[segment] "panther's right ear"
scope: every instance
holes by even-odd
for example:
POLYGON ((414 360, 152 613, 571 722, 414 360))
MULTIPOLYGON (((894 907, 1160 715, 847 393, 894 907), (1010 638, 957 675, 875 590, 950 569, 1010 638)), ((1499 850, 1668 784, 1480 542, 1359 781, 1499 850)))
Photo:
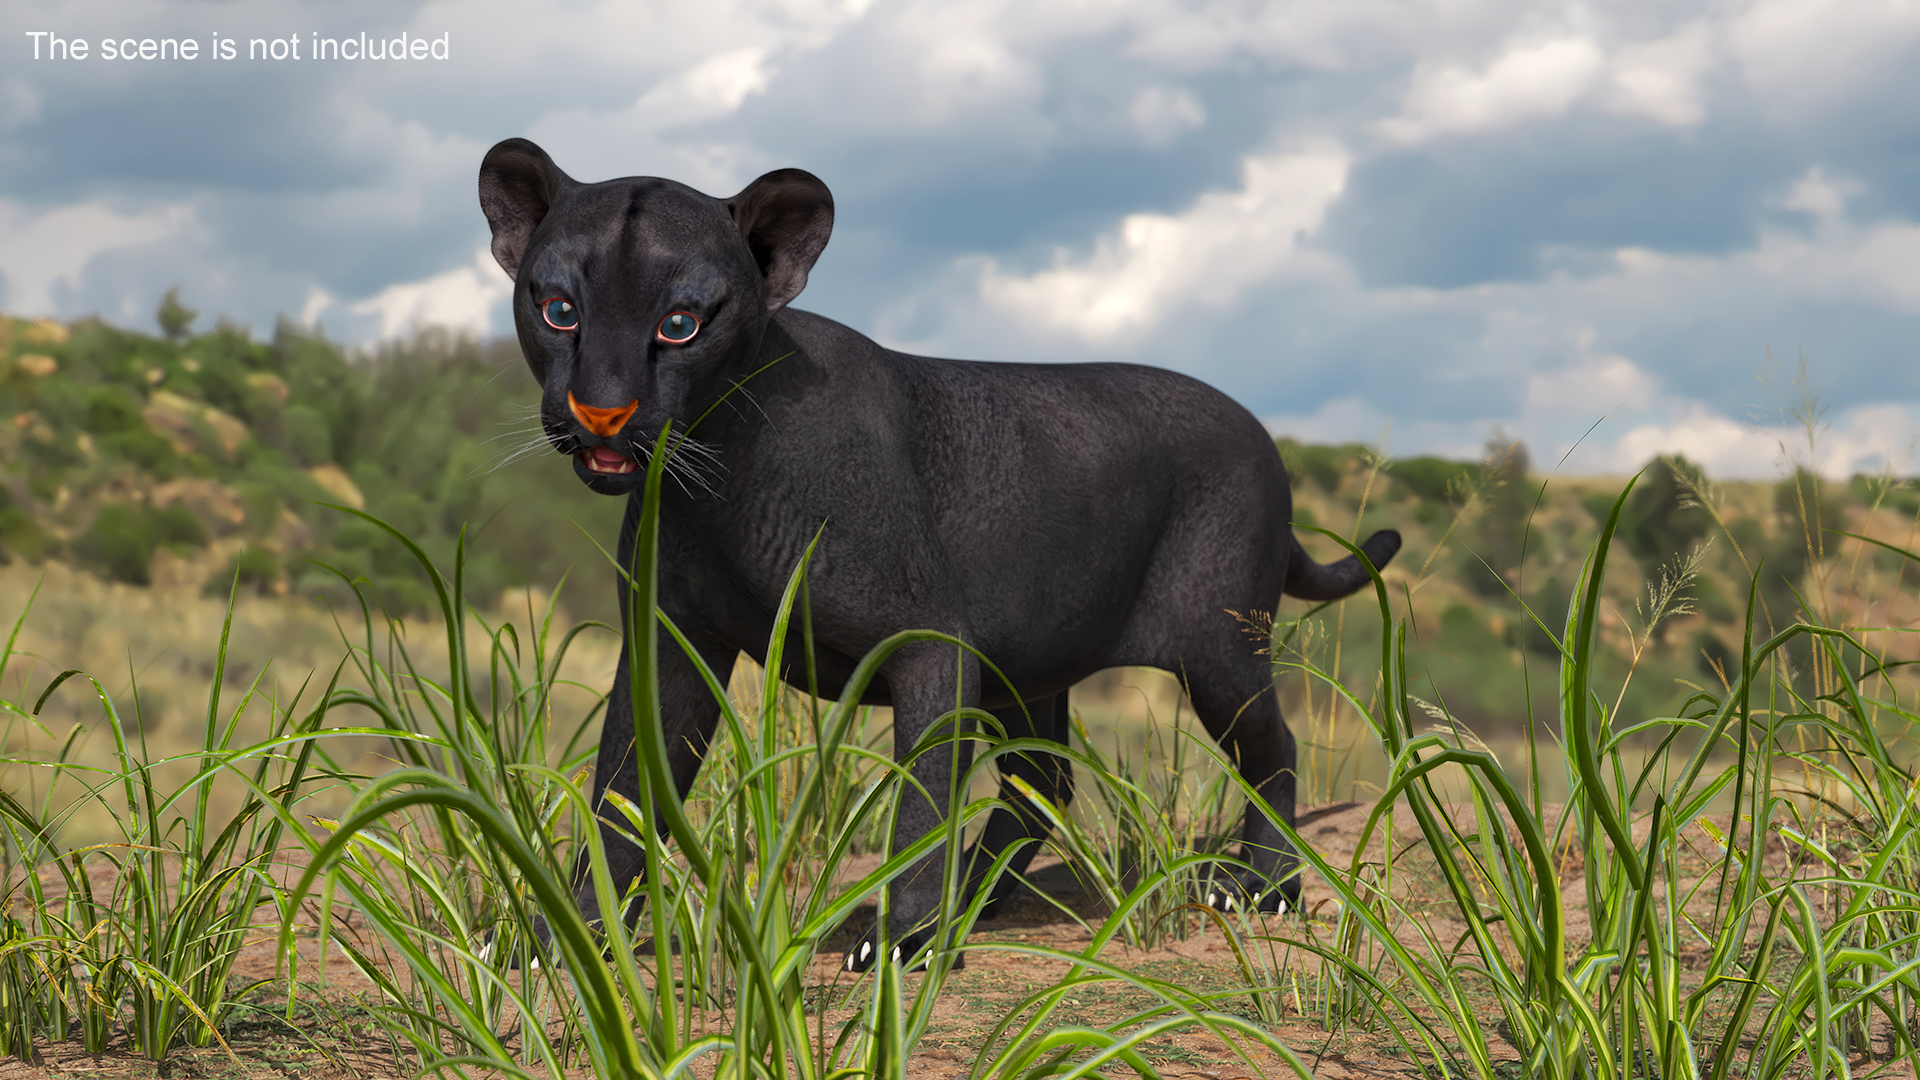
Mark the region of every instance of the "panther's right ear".
POLYGON ((491 252, 510 277, 515 277, 530 238, 562 190, 575 184, 534 142, 514 137, 498 143, 484 157, 479 174, 479 200, 492 232, 491 252))

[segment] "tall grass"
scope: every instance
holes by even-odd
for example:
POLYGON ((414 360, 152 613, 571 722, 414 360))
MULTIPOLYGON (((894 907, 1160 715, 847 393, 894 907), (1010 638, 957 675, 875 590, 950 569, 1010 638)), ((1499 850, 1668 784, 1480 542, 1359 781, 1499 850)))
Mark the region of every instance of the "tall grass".
POLYGON ((1811 620, 1757 638, 1751 597, 1741 665, 1723 694, 1699 691, 1674 715, 1632 719, 1616 714, 1594 675, 1607 557, 1629 484, 1589 553, 1564 629, 1553 636, 1561 653, 1559 753, 1528 756, 1563 761, 1570 795, 1563 807, 1547 806, 1462 733, 1442 704, 1437 731, 1407 689, 1405 621, 1394 619, 1385 582, 1373 575, 1384 635, 1376 695, 1367 702, 1327 671, 1303 665, 1365 719, 1389 755, 1389 776, 1350 863, 1339 867, 1295 840, 1342 902, 1330 936, 1285 939, 1321 958, 1327 1020, 1382 1023, 1410 1052, 1471 1077, 1504 1076, 1496 1036, 1520 1049, 1526 1076, 1554 1077, 1848 1075, 1877 1018, 1896 1060, 1916 1055, 1915 992, 1920 989, 1920 814, 1913 773, 1893 757, 1877 719, 1917 720, 1906 706, 1867 689, 1886 669, 1851 633, 1811 620), (1442 933, 1434 920, 1405 905, 1395 853, 1368 852, 1374 834, 1392 835, 1395 815, 1409 815, 1462 931, 1442 933), (1809 646, 1838 684, 1815 699, 1787 651, 1792 645, 1809 646), (1443 802, 1434 782, 1441 769, 1464 773, 1465 802, 1443 802), (1814 824, 1821 809, 1846 813, 1838 828, 1814 824), (1791 857, 1768 857, 1770 844, 1784 845, 1791 857), (1840 795, 1815 797, 1821 784, 1840 795))
MULTIPOLYGON (((4 829, 8 896, 0 954, 0 1052, 32 1058, 35 1038, 65 1036, 72 1025, 86 1049, 98 1054, 123 1018, 131 1046, 158 1062, 177 1044, 224 1044, 219 1028, 247 989, 229 980, 246 938, 281 895, 272 873, 292 810, 315 780, 313 731, 325 713, 325 704, 300 717, 304 686, 288 702, 258 701, 268 714, 269 740, 239 749, 232 744, 242 716, 262 695, 264 669, 230 712, 222 713, 226 638, 223 631, 198 754, 151 760, 139 743, 138 696, 133 717, 124 719, 100 679, 73 669, 56 675, 31 712, 75 678, 93 689, 113 744, 114 768, 86 767, 68 759, 79 732, 69 735, 50 766, 80 782, 82 797, 57 807, 52 784, 39 804, 0 791, 0 829, 4 829), (91 803, 111 809, 118 839, 76 850, 61 845, 62 822, 91 803), (209 813, 210 788, 225 772, 239 775, 251 793, 224 823, 209 813), (189 778, 169 790, 158 775, 170 766, 188 766, 189 778), (24 918, 12 900, 24 892, 24 918), (38 871, 54 870, 52 883, 38 871)), ((27 612, 23 609, 0 661, 2 675, 27 612)), ((20 703, 7 702, 10 722, 34 723, 20 703)))
POLYGON ((1920 812, 1912 770, 1890 748, 1890 727, 1920 720, 1888 690, 1887 665, 1853 634, 1814 618, 1768 634, 1750 613, 1738 671, 1667 716, 1623 717, 1624 688, 1600 685, 1602 586, 1625 491, 1587 558, 1566 622, 1547 631, 1560 654, 1558 746, 1543 723, 1520 776, 1408 689, 1405 622, 1374 575, 1383 644, 1371 693, 1297 653, 1282 655, 1362 717, 1389 761, 1353 858, 1334 863, 1297 834, 1293 842, 1339 904, 1300 924, 1209 912, 1192 903, 1225 853, 1228 819, 1252 794, 1217 748, 1175 719, 1143 761, 1081 736, 1075 748, 997 737, 986 714, 958 708, 897 759, 868 743, 858 696, 893 651, 915 642, 961 643, 926 631, 894 635, 862 660, 840 704, 782 687, 779 671, 812 669, 804 559, 785 587, 756 690, 736 702, 723 672, 699 668, 720 707, 720 723, 694 796, 683 803, 670 785, 655 674, 661 649, 692 649, 655 604, 660 477, 672 444, 664 434, 649 467, 631 566, 627 625, 557 628, 554 605, 494 624, 467 608, 464 537, 445 572, 404 534, 368 517, 417 559, 444 624, 446 665, 426 662, 366 588, 338 671, 278 701, 263 674, 232 704, 215 672, 198 749, 154 762, 97 678, 62 672, 34 702, 5 702, 9 723, 29 725, 51 695, 91 686, 114 747, 111 766, 82 765, 69 736, 43 757, 9 759, 62 777, 80 796, 0 795, 9 904, 0 909, 0 1053, 31 1056, 40 1043, 74 1037, 95 1053, 119 1037, 157 1061, 182 1046, 220 1044, 248 987, 229 978, 246 937, 272 930, 292 987, 317 964, 352 964, 374 984, 371 1012, 409 1069, 556 1077, 582 1065, 603 1076, 901 1076, 962 956, 995 950, 1065 963, 1066 975, 1013 1003, 980 1041, 969 1077, 1071 1077, 1116 1067, 1151 1076, 1144 1045, 1175 1028, 1209 1030, 1251 1062, 1260 1047, 1303 1076, 1305 1064, 1271 1032, 1290 1013, 1384 1031, 1436 1076, 1512 1077, 1511 1046, 1525 1075, 1551 1077, 1850 1075, 1868 1045, 1911 1059, 1920 1045, 1920 812), (886 926, 886 884, 930 856, 957 882, 964 839, 1000 801, 964 795, 1000 756, 1062 754, 1079 770, 1084 797, 1073 812, 1014 785, 1106 907, 1080 950, 968 939, 984 898, 948 889, 930 946, 853 980, 818 958, 840 925, 873 907, 886 926), (640 797, 593 803, 581 787, 595 707, 568 714, 562 666, 584 634, 622 632, 629 642, 640 797), (1132 972, 1108 950, 1218 930, 1233 944, 1241 984, 1204 992, 1132 972), (964 760, 942 829, 894 850, 891 824, 918 754, 964 760), (1099 983, 1145 992, 1150 1004, 1096 1027, 1062 1022, 1064 1003, 1099 983), (597 823, 612 822, 645 851, 645 877, 616 896, 597 823), (397 767, 378 778, 349 774, 327 750, 337 739, 383 739, 397 767), (120 832, 109 844, 63 847, 62 826, 87 805, 110 807, 120 832), (582 851, 600 911, 626 916, 588 924, 571 895, 582 851), (267 714, 267 738, 236 746, 242 713, 267 714), (1539 769, 1563 769, 1566 803, 1546 804, 1539 769), (295 937, 302 917, 318 928, 320 952, 304 961, 295 937), (214 814, 216 783, 244 791, 232 816, 214 814), (319 815, 319 795, 351 789, 345 810, 319 815), (851 858, 878 842, 878 864, 851 858))

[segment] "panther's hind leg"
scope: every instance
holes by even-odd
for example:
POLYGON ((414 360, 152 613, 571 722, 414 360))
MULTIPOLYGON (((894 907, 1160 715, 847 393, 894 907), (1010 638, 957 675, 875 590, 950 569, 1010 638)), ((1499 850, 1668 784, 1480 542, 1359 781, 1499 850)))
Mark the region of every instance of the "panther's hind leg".
POLYGON ((1275 818, 1291 826, 1295 820, 1298 756, 1296 741, 1281 713, 1265 656, 1253 656, 1242 639, 1223 642, 1215 663, 1188 669, 1188 690, 1196 712, 1229 759, 1236 762, 1241 776, 1258 794, 1264 806, 1249 803, 1242 825, 1240 858, 1252 868, 1222 867, 1207 898, 1208 905, 1225 911, 1249 905, 1266 912, 1300 910, 1299 855, 1274 822, 1275 818))

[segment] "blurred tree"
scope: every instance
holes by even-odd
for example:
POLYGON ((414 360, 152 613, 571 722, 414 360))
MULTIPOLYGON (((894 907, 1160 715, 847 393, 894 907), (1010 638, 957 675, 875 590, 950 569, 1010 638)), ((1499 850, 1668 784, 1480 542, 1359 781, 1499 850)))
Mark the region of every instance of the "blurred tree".
POLYGON ((166 338, 172 341, 183 341, 190 335, 190 329, 199 314, 196 310, 185 307, 178 300, 179 287, 175 286, 166 293, 156 313, 156 318, 166 338))
POLYGON ((1660 566, 1687 552, 1707 535, 1713 524, 1712 516, 1693 498, 1693 491, 1703 486, 1705 480, 1698 467, 1681 455, 1659 456, 1644 469, 1625 506, 1617 535, 1623 540, 1649 580, 1657 578, 1660 566))
POLYGON ((1808 559, 1826 559, 1838 550, 1835 532, 1847 529, 1846 509, 1850 502, 1850 490, 1846 485, 1828 484, 1817 474, 1803 467, 1775 486, 1775 510, 1783 518, 1788 531, 1792 533, 1791 541, 1799 543, 1804 548, 1808 559))
POLYGON ((1529 480, 1530 456, 1524 443, 1497 433, 1486 445, 1487 456, 1480 470, 1477 487, 1483 506, 1475 527, 1474 552, 1486 565, 1468 579, 1484 596, 1504 595, 1505 589, 1498 580, 1488 580, 1487 568, 1511 585, 1526 552, 1528 525, 1540 489, 1529 480))

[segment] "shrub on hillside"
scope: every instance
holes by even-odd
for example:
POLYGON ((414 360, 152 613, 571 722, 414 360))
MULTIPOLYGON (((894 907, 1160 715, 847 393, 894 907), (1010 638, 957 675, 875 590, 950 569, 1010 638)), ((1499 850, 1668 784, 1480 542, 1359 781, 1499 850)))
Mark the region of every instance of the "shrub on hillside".
POLYGON ((150 582, 149 567, 151 558, 158 545, 156 532, 143 509, 133 504, 113 503, 101 507, 92 524, 73 544, 74 553, 84 561, 103 571, 110 578, 132 584, 144 585, 150 582))
POLYGON ((1807 551, 1823 558, 1830 557, 1840 549, 1834 532, 1848 529, 1846 509, 1850 502, 1849 489, 1842 485, 1828 483, 1806 468, 1800 468, 1791 476, 1778 483, 1775 488, 1775 510, 1789 521, 1789 530, 1807 551))
POLYGON ((37 563, 47 557, 54 545, 52 538, 39 525, 27 509, 19 505, 12 493, 4 484, 0 484, 0 562, 9 562, 16 556, 37 563))
POLYGON ((138 503, 108 503, 100 508, 89 528, 73 542, 74 554, 112 579, 132 584, 145 585, 150 583, 150 566, 153 555, 163 545, 186 549, 204 546, 209 541, 206 527, 187 507, 177 504, 161 509, 138 503))
POLYGON ((1642 472, 1624 510, 1618 533, 1650 581, 1657 578, 1660 566, 1683 554, 1706 537, 1714 525, 1712 516, 1693 499, 1693 490, 1705 483, 1698 468, 1682 456, 1660 457, 1642 472))
POLYGON ((1348 472, 1363 467, 1368 448, 1360 444, 1352 443, 1335 446, 1304 445, 1288 438, 1276 440, 1291 481, 1296 485, 1310 481, 1329 494, 1336 493, 1348 472))
POLYGON ((1394 461, 1388 469, 1393 479, 1418 498, 1425 501, 1462 503, 1469 494, 1474 470, 1472 464, 1431 456, 1421 456, 1394 461))
POLYGON ((140 429, 145 426, 141 414, 141 403, 127 387, 116 385, 92 387, 86 394, 82 426, 88 432, 99 435, 112 434, 140 429))

